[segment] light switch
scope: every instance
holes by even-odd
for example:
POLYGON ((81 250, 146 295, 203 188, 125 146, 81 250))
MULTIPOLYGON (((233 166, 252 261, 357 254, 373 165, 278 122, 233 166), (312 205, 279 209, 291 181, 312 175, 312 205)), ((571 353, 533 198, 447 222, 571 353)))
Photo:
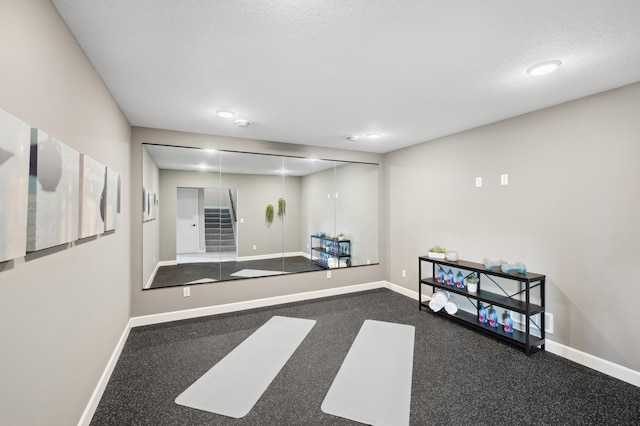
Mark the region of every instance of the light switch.
POLYGON ((508 185, 509 180, 508 179, 508 174, 502 174, 501 177, 501 185, 508 185))
POLYGON ((475 180, 475 186, 478 187, 482 187, 482 177, 476 177, 475 180))

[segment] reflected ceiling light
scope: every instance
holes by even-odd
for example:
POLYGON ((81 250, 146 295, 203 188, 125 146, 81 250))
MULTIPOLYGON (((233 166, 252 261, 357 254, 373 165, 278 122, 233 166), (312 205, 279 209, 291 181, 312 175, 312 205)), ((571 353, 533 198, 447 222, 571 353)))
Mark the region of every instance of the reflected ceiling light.
POLYGON ((252 123, 248 120, 244 119, 237 119, 234 123, 240 127, 246 127, 250 125, 252 123))
POLYGON ((348 136, 346 139, 351 141, 355 141, 359 140, 359 136, 357 135, 350 135, 352 136, 348 136))
POLYGON ((281 174, 286 174, 287 172, 287 170, 283 169, 281 169, 277 172, 281 174))
POLYGON ((382 135, 382 133, 378 132, 372 132, 365 135, 370 139, 377 139, 381 137, 382 135))
POLYGON ((230 118, 235 116, 236 114, 235 112, 227 110, 217 110, 216 113, 219 117, 226 118, 230 118))
POLYGON ((197 167, 202 170, 205 170, 209 168, 209 166, 205 164, 199 164, 197 167))
POLYGON ((205 149, 204 151, 209 154, 211 154, 216 153, 216 150, 214 149, 205 149))
POLYGON ((536 76, 544 75, 552 72, 556 70, 561 66, 562 62, 558 60, 551 60, 536 64, 528 68, 526 72, 531 75, 536 76))

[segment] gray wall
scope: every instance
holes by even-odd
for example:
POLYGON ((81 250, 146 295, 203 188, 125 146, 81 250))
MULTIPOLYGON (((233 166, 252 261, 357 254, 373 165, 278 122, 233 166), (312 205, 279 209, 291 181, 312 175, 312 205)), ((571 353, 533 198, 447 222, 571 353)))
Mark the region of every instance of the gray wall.
POLYGON ((0 266, 0 388, 0 422, 4 425, 72 425, 77 423, 128 321, 130 312, 130 126, 50 2, 37 0, 3 0, 0 16, 0 107, 119 172, 122 179, 122 211, 117 232, 73 245, 14 260, 0 266))
POLYGON ((485 257, 526 263, 528 270, 547 274, 547 308, 555 317, 555 330, 550 339, 640 372, 640 335, 637 310, 640 291, 635 272, 640 253, 640 169, 637 164, 640 157, 640 84, 629 86, 391 153, 385 156, 388 195, 386 225, 389 230, 389 269, 391 281, 411 289, 417 289, 417 256, 426 254, 429 247, 438 245, 457 250, 461 259, 480 261, 485 257), (509 174, 509 186, 500 186, 500 174, 509 174), (475 189, 475 179, 483 177, 484 187, 475 189), (407 279, 400 276, 402 268, 408 271, 407 279))

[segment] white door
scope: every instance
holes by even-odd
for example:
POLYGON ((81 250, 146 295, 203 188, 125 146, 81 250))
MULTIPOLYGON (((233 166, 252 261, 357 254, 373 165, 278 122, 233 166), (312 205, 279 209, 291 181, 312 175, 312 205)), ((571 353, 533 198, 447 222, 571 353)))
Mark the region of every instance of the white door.
POLYGON ((176 232, 176 253, 197 253, 199 248, 198 205, 198 190, 194 188, 177 188, 177 202, 176 209, 177 213, 176 232))

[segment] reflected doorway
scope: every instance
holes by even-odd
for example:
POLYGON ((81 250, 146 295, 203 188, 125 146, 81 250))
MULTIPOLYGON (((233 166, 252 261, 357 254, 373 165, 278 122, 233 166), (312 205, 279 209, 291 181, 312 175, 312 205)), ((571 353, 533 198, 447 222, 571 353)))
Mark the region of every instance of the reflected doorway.
POLYGON ((176 260, 178 264, 188 263, 229 262, 237 260, 238 239, 236 221, 236 210, 237 190, 228 188, 186 188, 178 187, 176 198, 176 260))

